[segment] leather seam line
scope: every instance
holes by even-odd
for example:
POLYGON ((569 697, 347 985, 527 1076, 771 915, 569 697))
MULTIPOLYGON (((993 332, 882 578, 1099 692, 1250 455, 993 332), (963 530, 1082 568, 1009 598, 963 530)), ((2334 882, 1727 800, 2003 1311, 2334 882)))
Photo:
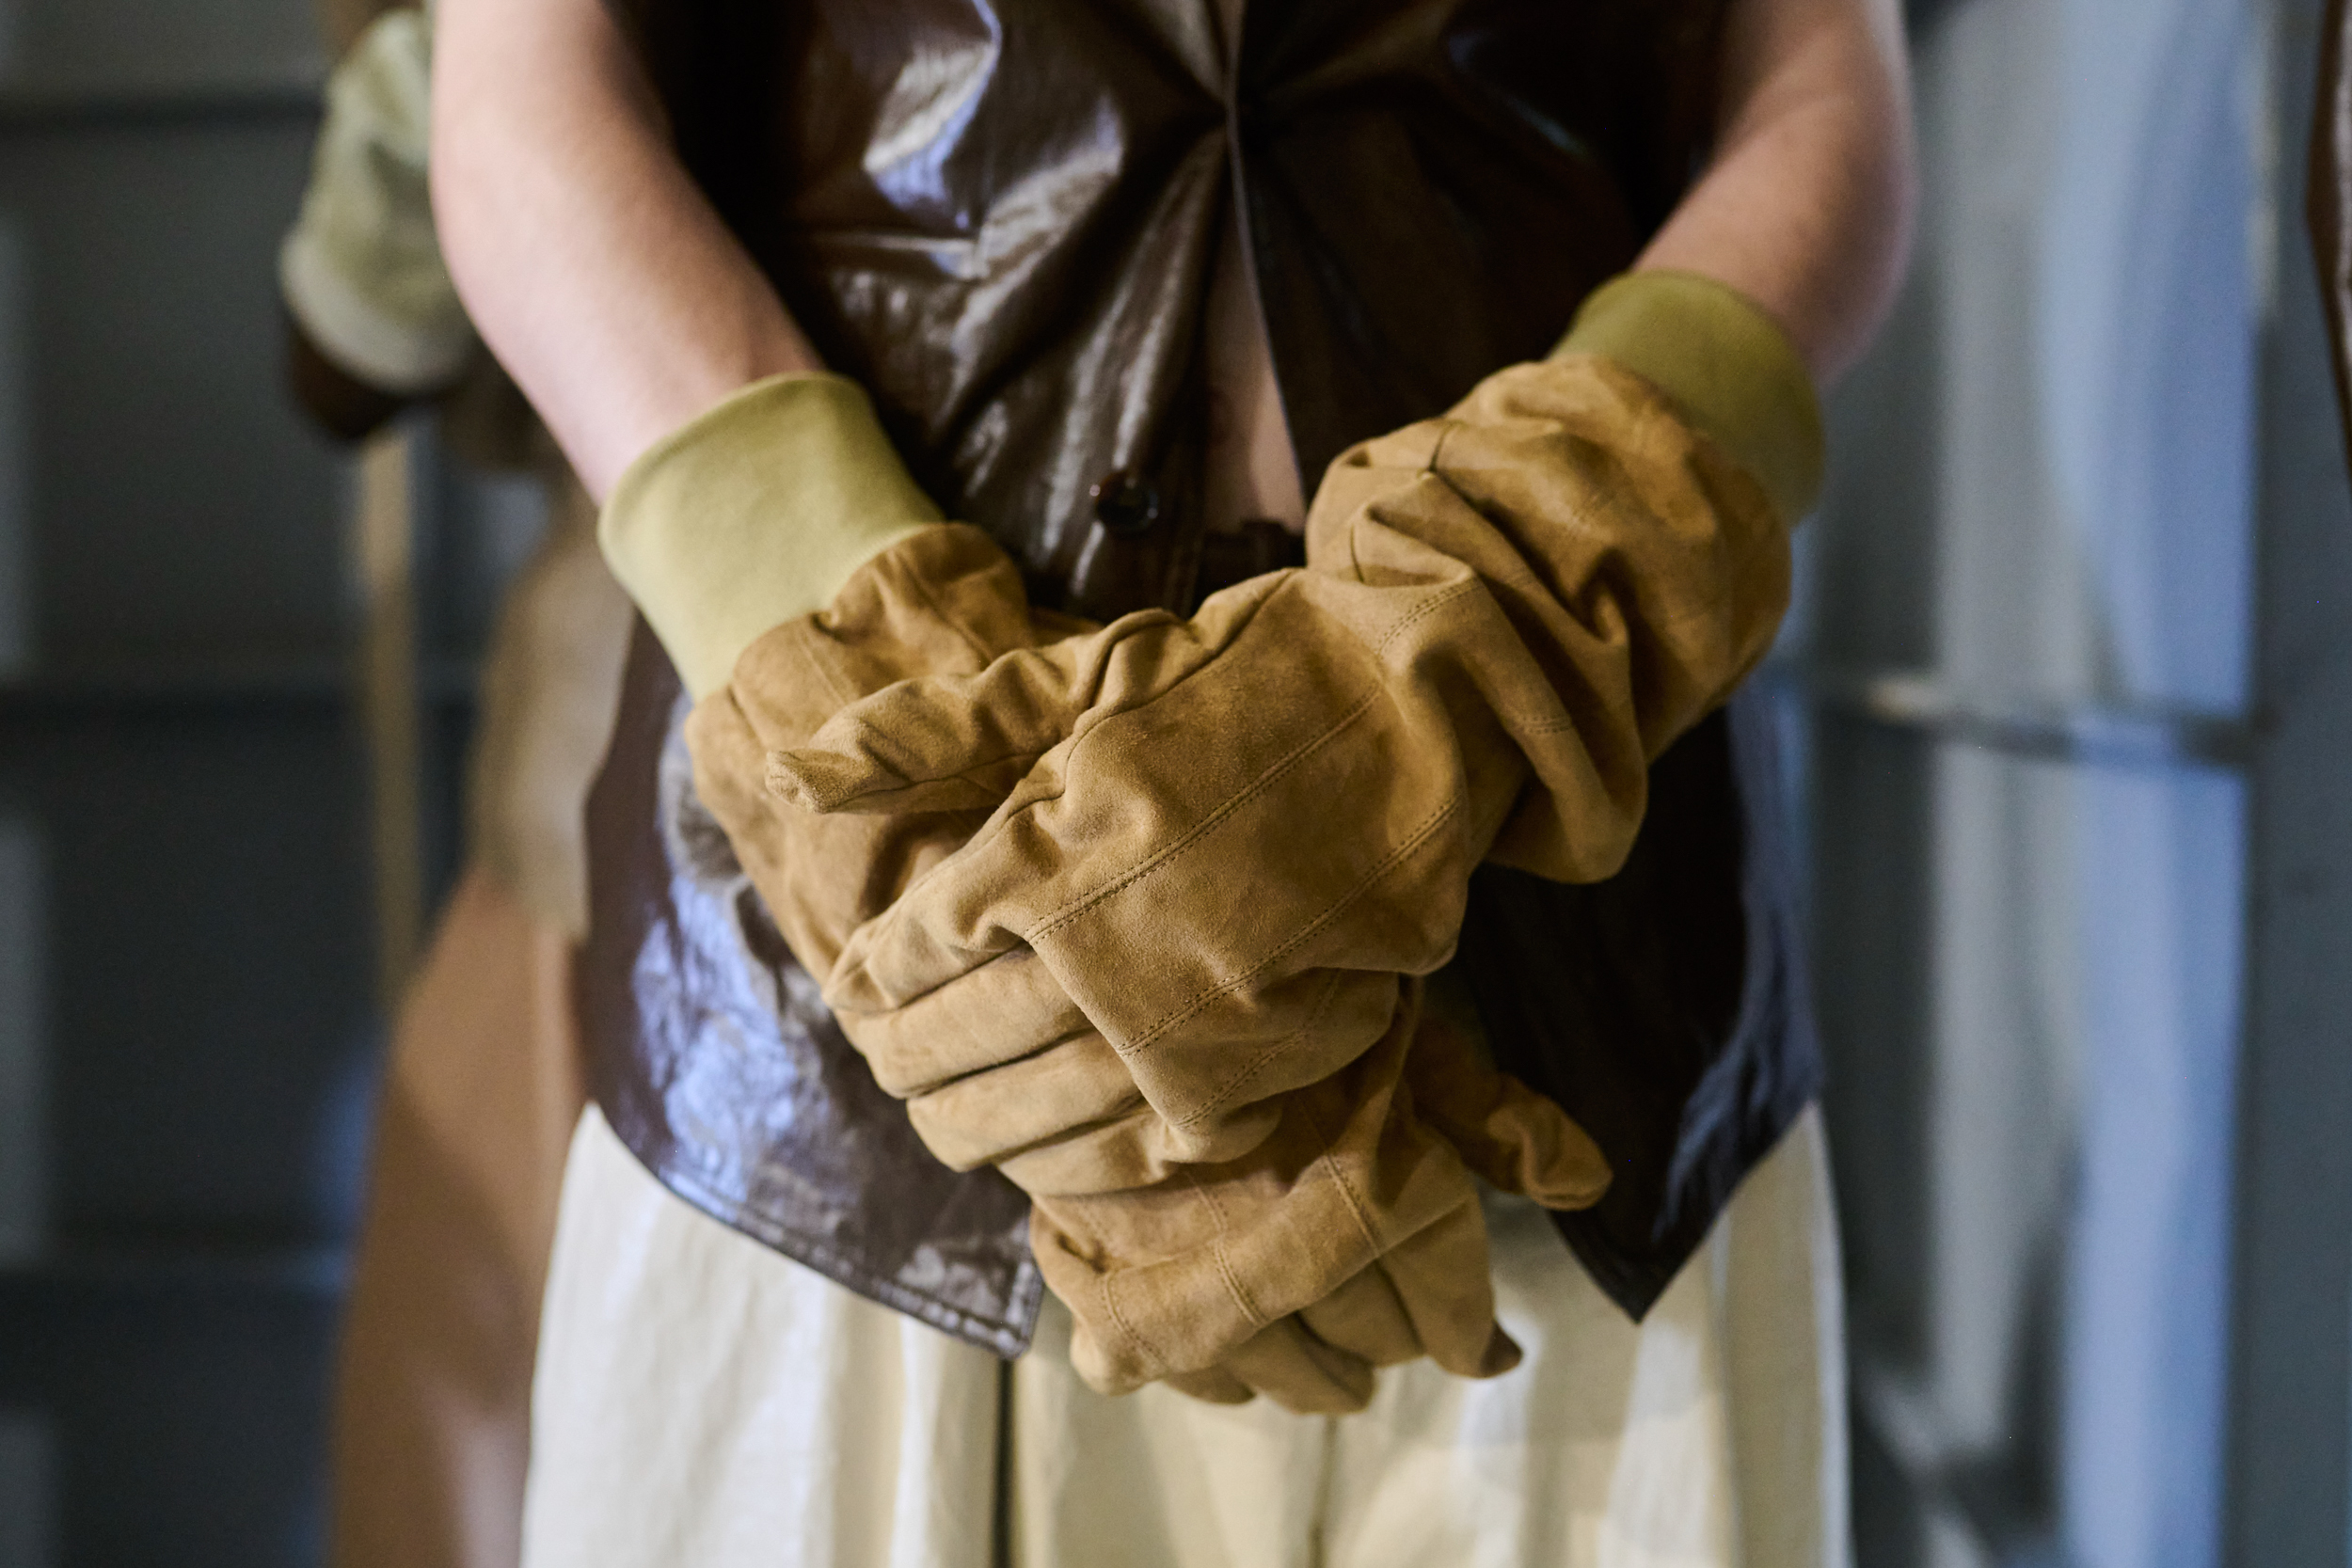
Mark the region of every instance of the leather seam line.
POLYGON ((1322 1117, 1310 1106, 1304 1111, 1323 1147, 1315 1161, 1338 1191, 1343 1204, 1373 1256, 1372 1267, 1386 1254, 1356 1194, 1340 1169, 1331 1152, 1332 1141, 1322 1117))
POLYGON ((1258 779, 1230 798, 1180 839, 1101 887, 1084 895, 1035 925, 1023 937, 1033 948, 1096 907, 1160 871, 1254 800, 1270 790, 1279 780, 1359 721, 1377 702, 1382 692, 1375 687, 1325 730, 1277 760, 1258 779))
POLYGON ((1319 1022, 1339 990, 1344 972, 1334 970, 1308 1019, 1295 1029, 1242 1069, 1210 1100, 1172 1124, 1180 1130, 1189 1130, 1216 1112, 1265 1067, 1288 1053, 1289 1049, 1319 1022))
POLYGON ((1483 581, 1474 578, 1459 583, 1425 599, 1401 618, 1384 634, 1374 647, 1375 654, 1384 654, 1391 643, 1420 622, 1438 612, 1459 599, 1483 589, 1483 581))
POLYGON ((1163 1369, 1168 1368, 1169 1359, 1136 1327, 1120 1307, 1114 1282, 1123 1271, 1109 1271, 1101 1275, 1100 1291, 1106 1314, 1127 1338, 1148 1366, 1163 1369))
POLYGON ((993 662, 993 658, 960 618, 949 613, 929 583, 919 575, 910 570, 902 572, 909 585, 937 618, 950 627, 978 662, 981 671, 993 662))
POLYGON ((1225 1212, 1196 1170, 1188 1165, 1186 1175, 1197 1197, 1207 1206, 1216 1222, 1216 1230, 1211 1245, 1211 1254, 1229 1292, 1253 1330, 1265 1328, 1268 1321, 1263 1310, 1245 1288, 1232 1268, 1227 1243, 1232 1226, 1225 1212))
POLYGON ((1313 937, 1420 847, 1461 805, 1457 795, 1442 804, 1377 865, 1322 913, 1247 972, 1203 992, 1143 1030, 1131 1045, 1121 1048, 1114 1041, 1114 1048, 1126 1060, 1141 1054, 1164 1033, 1206 1007, 1214 1000, 1244 986, 1313 937))

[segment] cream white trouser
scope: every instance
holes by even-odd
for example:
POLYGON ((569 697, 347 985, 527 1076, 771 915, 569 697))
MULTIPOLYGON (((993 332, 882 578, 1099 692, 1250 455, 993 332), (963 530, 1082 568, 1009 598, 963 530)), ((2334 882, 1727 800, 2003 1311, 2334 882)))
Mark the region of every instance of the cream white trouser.
POLYGON ((1533 1204, 1499 1197, 1488 1203, 1501 1317, 1528 1355, 1507 1377, 1470 1383, 1421 1364, 1384 1371, 1373 1407, 1348 1418, 1297 1418, 1266 1403, 1210 1407, 1158 1387, 1113 1400, 1086 1389, 1068 1362, 1069 1318, 1049 1297, 1034 1350, 1011 1366, 857 1297, 700 1214, 659 1186, 590 1109, 570 1151, 534 1385, 524 1568, 1848 1568, 1843 1365, 1836 1248, 1819 1114, 1809 1112, 1745 1181, 1702 1248, 1638 1327, 1598 1292, 1533 1204))

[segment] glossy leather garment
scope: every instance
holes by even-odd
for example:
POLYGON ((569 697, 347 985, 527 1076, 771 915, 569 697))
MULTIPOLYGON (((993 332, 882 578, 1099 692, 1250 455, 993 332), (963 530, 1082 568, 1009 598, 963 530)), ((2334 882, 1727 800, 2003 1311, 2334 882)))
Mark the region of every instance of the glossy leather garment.
MULTIPOLYGON (((1623 268, 1671 208, 1704 152, 1720 0, 1253 0, 1237 52, 1219 40, 1215 0, 811 0, 772 4, 617 0, 675 119, 681 154, 834 365, 867 384, 912 467, 950 514, 987 527, 1023 563, 1040 601, 1094 615, 1198 600, 1201 568, 1202 336, 1210 270, 1226 221, 1243 221, 1291 434, 1310 480, 1345 445, 1440 411, 1493 368, 1545 353, 1592 286, 1623 268)), ((596 910, 582 982, 596 1094, 619 1136, 673 1188, 714 1215, 862 1291, 1001 1352, 1025 1344, 1039 1286, 1021 1234, 1022 1198, 993 1171, 955 1177, 932 1162, 841 1037, 681 788, 662 826, 664 749, 675 759, 675 678, 641 635, 614 748, 591 807, 596 910)), ((1476 880, 1461 960, 1502 1057, 1591 1129, 1618 1169, 1611 1197, 1559 1226, 1599 1283, 1638 1317, 1662 1291, 1745 1171, 1812 1096, 1819 1077, 1770 823, 1769 752, 1743 703, 1708 721, 1658 763, 1649 819, 1626 871, 1598 886, 1568 887, 1487 869, 1476 880)))
POLYGON ((2352 6, 2345 0, 2330 0, 2324 19, 2308 173, 2307 220, 2333 350, 2333 367, 2348 459, 2352 459, 2352 6))

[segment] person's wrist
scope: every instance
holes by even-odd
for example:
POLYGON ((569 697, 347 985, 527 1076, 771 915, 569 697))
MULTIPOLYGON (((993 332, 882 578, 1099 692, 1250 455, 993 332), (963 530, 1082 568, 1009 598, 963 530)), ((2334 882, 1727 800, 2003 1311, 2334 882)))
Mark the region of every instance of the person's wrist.
POLYGON ((743 388, 650 445, 615 482, 599 520, 599 541, 609 563, 665 646, 690 692, 698 700, 725 685, 742 650, 774 626, 821 610, 865 562, 914 531, 942 522, 941 512, 915 484, 882 431, 863 388, 842 376, 817 372, 777 375, 743 388))
POLYGON ((1589 296, 1552 356, 1587 354, 1604 357, 1650 382, 1693 425, 1756 478, 1780 515, 1793 526, 1819 499, 1825 466, 1825 443, 1817 391, 1804 359, 1781 325, 1760 307, 1723 282, 1693 273, 1649 270, 1623 274, 1589 296))

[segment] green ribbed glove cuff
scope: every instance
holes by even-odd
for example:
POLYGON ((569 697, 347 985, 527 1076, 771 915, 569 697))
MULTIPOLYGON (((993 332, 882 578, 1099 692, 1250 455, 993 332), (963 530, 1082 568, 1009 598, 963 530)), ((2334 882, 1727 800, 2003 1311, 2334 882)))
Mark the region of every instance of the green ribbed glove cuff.
POLYGON ((616 578, 633 597, 696 701, 727 684, 741 651, 773 626, 820 610, 866 561, 912 532, 943 521, 940 511, 909 476, 860 386, 841 376, 816 373, 781 375, 746 387, 664 437, 638 458, 616 483, 599 521, 599 544, 616 578))
POLYGON ((1759 307, 1724 284, 1692 273, 1647 271, 1622 275, 1591 294, 1554 355, 1583 353, 1604 356, 1644 377, 1672 400, 1694 425, 1755 476, 1785 520, 1792 525, 1808 514, 1820 499, 1825 465, 1825 443, 1817 392, 1804 361, 1781 326, 1759 307))

